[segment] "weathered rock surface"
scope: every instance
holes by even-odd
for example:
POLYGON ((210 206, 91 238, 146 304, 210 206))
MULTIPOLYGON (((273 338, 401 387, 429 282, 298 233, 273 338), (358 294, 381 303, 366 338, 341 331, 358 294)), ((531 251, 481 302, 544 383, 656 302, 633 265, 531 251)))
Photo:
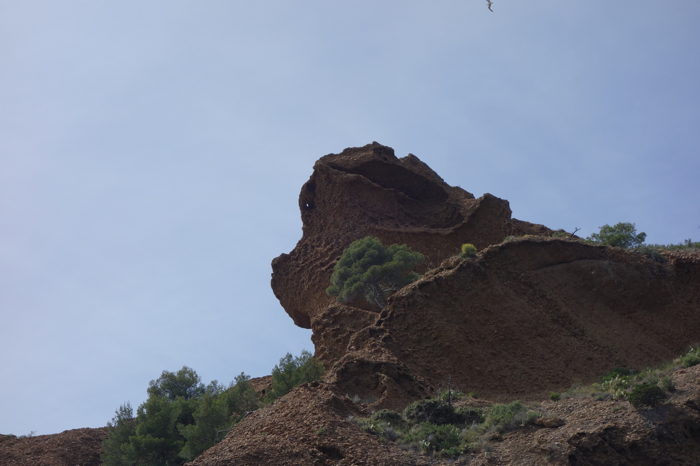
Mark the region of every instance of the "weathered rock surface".
POLYGON ((451 187, 413 154, 398 159, 391 148, 374 143, 363 147, 346 149, 340 154, 327 155, 317 161, 310 179, 303 185, 299 198, 303 227, 303 237, 291 253, 281 255, 273 261, 272 289, 296 325, 310 329, 312 319, 333 302, 325 293, 335 263, 344 249, 353 241, 372 234, 385 242, 406 244, 428 257, 427 267, 432 268, 457 251, 462 243, 470 242, 481 248, 500 241, 508 235, 547 231, 544 227, 512 219, 508 202, 488 194, 476 199, 472 194, 458 187, 451 187))
MULTIPOLYGON (((573 241, 545 238, 526 238, 489 247, 473 259, 454 259, 429 272, 422 279, 395 293, 374 324, 363 332, 373 334, 366 341, 376 345, 377 340, 415 376, 428 381, 436 388, 451 385, 492 398, 531 397, 568 387, 577 382, 588 382, 616 367, 644 368, 675 357, 700 338, 700 287, 688 287, 688 274, 672 262, 660 264, 639 254, 573 241)), ((360 354, 374 351, 360 347, 360 354)))

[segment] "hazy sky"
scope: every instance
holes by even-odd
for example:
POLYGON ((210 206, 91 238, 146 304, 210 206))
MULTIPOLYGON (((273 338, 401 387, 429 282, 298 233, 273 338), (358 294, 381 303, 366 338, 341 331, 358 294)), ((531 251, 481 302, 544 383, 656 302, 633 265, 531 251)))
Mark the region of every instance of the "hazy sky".
POLYGON ((605 223, 634 221, 650 242, 679 242, 687 238, 700 239, 700 130, 699 1, 683 0, 671 3, 647 0, 564 2, 560 0, 495 1, 493 14, 482 0, 269 1, 0 0, 0 348, 3 382, 0 386, 0 433, 52 433, 71 428, 105 425, 121 402, 142 403, 149 380, 188 364, 207 381, 229 382, 242 371, 254 376, 266 375, 284 353, 312 349, 309 332, 294 326, 270 291, 270 259, 292 249, 301 234, 297 195, 318 156, 375 141, 394 147, 399 157, 412 151, 447 180, 479 196, 486 191, 509 200, 516 218, 589 234, 605 223))

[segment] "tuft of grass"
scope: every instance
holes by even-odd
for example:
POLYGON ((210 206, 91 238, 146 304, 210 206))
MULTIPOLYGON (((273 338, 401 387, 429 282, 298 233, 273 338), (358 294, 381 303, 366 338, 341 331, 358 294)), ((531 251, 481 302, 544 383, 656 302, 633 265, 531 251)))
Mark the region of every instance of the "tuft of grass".
POLYGON ((618 367, 601 377, 600 382, 604 383, 613 379, 624 377, 632 376, 638 374, 639 372, 638 370, 621 367, 618 367))
POLYGON ((476 408, 468 406, 462 406, 455 409, 456 416, 461 420, 461 424, 468 426, 478 425, 483 423, 485 419, 483 410, 479 408, 476 408))
POLYGON ((463 244, 462 244, 460 249, 461 253, 461 257, 466 258, 474 257, 477 253, 477 249, 474 244, 470 243, 465 243, 463 244))
POLYGON ((637 408, 648 406, 657 406, 666 400, 676 389, 670 374, 675 370, 684 367, 689 367, 700 363, 700 345, 693 345, 688 352, 674 360, 653 368, 648 368, 642 371, 626 368, 616 368, 600 378, 600 382, 587 386, 581 386, 573 387, 562 394, 563 398, 590 396, 598 400, 627 400, 637 408))
POLYGON ((682 367, 690 367, 695 365, 700 364, 700 345, 692 348, 684 355, 679 358, 679 361, 682 367))
POLYGON ((449 424, 439 425, 428 423, 420 423, 411 428, 403 440, 406 443, 416 445, 423 451, 427 453, 437 453, 443 456, 451 457, 460 455, 462 451, 460 447, 461 441, 461 431, 457 426, 449 424))
POLYGON ((507 404, 497 404, 489 408, 486 414, 484 424, 484 429, 493 431, 504 432, 515 429, 529 424, 537 418, 539 414, 529 409, 519 401, 515 401, 507 404))

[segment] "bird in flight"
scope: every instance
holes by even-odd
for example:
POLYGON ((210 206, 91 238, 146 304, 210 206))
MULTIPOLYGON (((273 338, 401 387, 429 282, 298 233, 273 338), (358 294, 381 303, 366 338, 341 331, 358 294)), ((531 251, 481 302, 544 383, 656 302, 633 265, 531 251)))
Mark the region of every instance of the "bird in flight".
POLYGON ((491 0, 486 0, 487 2, 487 6, 489 10, 489 11, 493 12, 493 1, 491 0))

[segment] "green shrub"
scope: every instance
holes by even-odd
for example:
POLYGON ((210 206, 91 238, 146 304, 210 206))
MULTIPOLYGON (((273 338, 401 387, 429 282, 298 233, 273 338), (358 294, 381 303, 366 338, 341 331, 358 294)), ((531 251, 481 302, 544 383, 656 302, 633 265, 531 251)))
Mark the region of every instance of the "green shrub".
POLYGON ((386 247, 375 237, 368 236, 350 244, 335 265, 331 278, 331 283, 326 291, 328 295, 337 297, 339 301, 346 302, 362 297, 380 308, 384 306, 387 297, 400 288, 420 277, 412 270, 424 260, 424 256, 405 245, 394 244, 386 247))
POLYGON ((630 248, 639 246, 646 240, 646 233, 642 232, 637 235, 635 223, 626 223, 622 222, 612 226, 606 224, 600 227, 599 233, 593 233, 588 239, 595 243, 623 248, 630 248))
MULTIPOLYGON (((227 389, 215 381, 204 387, 196 372, 188 367, 184 367, 177 372, 163 371, 160 377, 149 382, 147 400, 139 406, 135 417, 129 403, 121 406, 110 423, 108 436, 103 443, 102 461, 106 466, 141 465, 179 465, 194 458, 223 438, 226 432, 249 412, 258 408, 261 403, 247 376, 241 373, 227 389)), ((322 366, 306 351, 296 358, 287 354, 273 370, 272 386, 269 402, 285 393, 298 384, 318 379, 323 371, 322 366)))
MULTIPOLYGON (((604 381, 600 383, 600 388, 605 392, 609 394, 606 398, 619 399, 626 399, 628 394, 634 383, 635 375, 615 375, 611 377, 606 377, 604 381)), ((605 397, 599 397, 599 399, 605 399, 605 397)))
POLYGON ((375 412, 369 418, 371 421, 384 423, 395 428, 402 429, 406 426, 406 422, 400 414, 394 411, 386 409, 382 409, 375 412))
POLYGON ((510 403, 494 405, 488 409, 485 418, 484 427, 488 430, 495 430, 501 432, 511 430, 517 427, 526 425, 532 422, 539 415, 535 412, 530 410, 518 401, 510 403))
POLYGON ((205 392, 198 401, 193 416, 193 424, 180 424, 177 428, 186 441, 179 454, 184 459, 191 461, 223 438, 228 430, 245 416, 247 412, 253 411, 259 407, 258 396, 249 381, 250 377, 242 373, 238 376, 228 389, 224 389, 214 381, 207 388, 205 392))
POLYGON ((322 376, 324 369, 322 365, 307 351, 302 351, 299 357, 295 357, 288 353, 280 359, 279 363, 272 370, 272 377, 271 388, 267 398, 268 401, 272 401, 286 394, 293 388, 301 384, 316 381, 322 376))
POLYGON ((660 253, 658 248, 653 246, 643 245, 635 248, 634 247, 634 251, 645 256, 646 257, 654 261, 660 263, 664 263, 668 260, 660 253))
POLYGON ((665 376, 667 377, 664 377, 660 380, 659 385, 663 390, 670 393, 676 391, 676 387, 673 381, 670 376, 665 376))
POLYGON ((201 396, 204 392, 205 388, 196 372, 187 366, 184 366, 176 373, 164 370, 159 378, 150 382, 147 392, 151 396, 164 397, 170 400, 175 400, 179 398, 189 399, 201 396))
POLYGON ((627 398, 632 405, 638 408, 644 406, 656 406, 668 398, 668 396, 664 390, 657 385, 659 384, 652 381, 639 384, 633 387, 627 398))
POLYGON ((467 425, 480 424, 484 422, 484 414, 482 409, 466 406, 462 406, 455 409, 455 412, 461 424, 467 425))
POLYGON ((700 346, 693 348, 687 353, 680 358, 680 362, 683 367, 690 367, 695 365, 700 364, 700 346))
POLYGON ((451 404, 441 400, 435 399, 428 399, 414 402, 406 407, 403 414, 405 419, 413 423, 428 423, 441 425, 446 424, 458 424, 463 421, 456 412, 451 404))
POLYGON ((131 457, 128 446, 130 437, 135 434, 136 421, 133 415, 133 410, 130 404, 127 403, 119 407, 111 421, 107 424, 108 432, 108 436, 103 442, 101 456, 102 464, 108 466, 127 466, 132 464, 131 457))
POLYGON ((477 248, 472 244, 470 243, 465 243, 461 245, 461 257, 466 258, 472 257, 476 256, 477 252, 477 248))
POLYGON ((619 367, 612 370, 605 375, 601 377, 601 383, 603 383, 616 378, 623 377, 632 376, 638 374, 639 372, 638 370, 621 367, 619 367))
POLYGON ((128 448, 133 454, 133 464, 176 465, 184 463, 184 458, 180 457, 179 453, 185 445, 185 438, 179 433, 178 425, 194 423, 193 414, 196 407, 196 399, 186 399, 181 397, 174 400, 159 395, 151 395, 137 410, 135 434, 129 438, 128 448))
POLYGON ((550 400, 555 401, 559 401, 561 398, 561 394, 557 392, 550 392, 549 396, 550 400))
POLYGON ((359 424, 365 431, 373 434, 390 441, 395 441, 400 438, 403 432, 407 429, 407 424, 400 414, 390 410, 384 409, 372 414, 369 418, 359 419, 359 424))
POLYGON ((422 451, 429 453, 435 452, 445 456, 458 456, 461 452, 460 446, 461 440, 460 429, 453 425, 438 425, 430 423, 422 423, 413 427, 405 437, 403 441, 407 442, 417 444, 422 451))

